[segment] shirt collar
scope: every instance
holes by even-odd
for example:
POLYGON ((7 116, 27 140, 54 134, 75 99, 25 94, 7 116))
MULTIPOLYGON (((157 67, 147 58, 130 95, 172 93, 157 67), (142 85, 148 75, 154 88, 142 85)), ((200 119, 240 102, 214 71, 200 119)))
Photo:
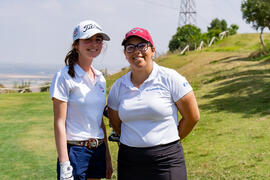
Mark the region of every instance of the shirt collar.
POLYGON ((132 88, 133 86, 132 82, 131 81, 131 71, 128 72, 128 73, 124 75, 121 79, 121 82, 128 88, 132 88))
MULTIPOLYGON (((144 83, 152 80, 156 78, 157 77, 159 65, 157 65, 154 61, 153 63, 153 67, 152 71, 149 76, 144 82, 144 83)), ((122 83, 128 87, 130 88, 134 86, 133 85, 131 81, 131 71, 130 71, 125 75, 124 76, 122 80, 122 83)))
POLYGON ((154 61, 153 63, 153 67, 152 71, 149 76, 144 82, 147 82, 152 80, 156 78, 157 77, 158 67, 159 67, 154 61))
POLYGON ((102 72, 96 69, 92 66, 91 66, 96 76, 101 76, 102 74, 102 72))
MULTIPOLYGON (((76 74, 80 77, 82 77, 87 73, 77 64, 74 65, 74 70, 76 74)), ((91 66, 96 76, 100 76, 102 73, 94 68, 95 67, 91 66)))
POLYGON ((80 77, 82 77, 87 73, 77 64, 74 65, 74 70, 77 76, 78 75, 80 77))

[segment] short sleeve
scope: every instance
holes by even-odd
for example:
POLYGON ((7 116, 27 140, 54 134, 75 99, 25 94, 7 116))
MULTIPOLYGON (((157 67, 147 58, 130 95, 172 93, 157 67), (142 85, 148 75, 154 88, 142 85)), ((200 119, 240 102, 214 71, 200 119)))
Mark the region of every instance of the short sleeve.
POLYGON ((109 107, 114 110, 117 111, 118 111, 120 102, 119 98, 119 94, 118 94, 120 86, 119 83, 119 81, 116 81, 111 88, 108 96, 108 103, 107 101, 108 107, 109 107))
POLYGON ((182 76, 177 72, 173 70, 170 74, 170 83, 171 87, 170 89, 173 100, 175 102, 182 98, 184 96, 191 91, 192 91, 192 88, 189 83, 186 79, 186 78, 182 76))
POLYGON ((64 76, 61 72, 59 72, 55 74, 52 80, 52 82, 50 88, 50 94, 51 98, 55 98, 60 100, 63 101, 68 102, 69 92, 69 87, 67 81, 64 76))

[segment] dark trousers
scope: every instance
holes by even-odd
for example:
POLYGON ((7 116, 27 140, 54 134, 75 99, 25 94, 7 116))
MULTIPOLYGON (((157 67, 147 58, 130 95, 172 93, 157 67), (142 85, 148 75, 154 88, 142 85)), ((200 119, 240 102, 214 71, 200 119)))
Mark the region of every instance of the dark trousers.
POLYGON ((165 145, 160 145, 152 147, 142 148, 131 147, 121 144, 120 144, 118 156, 118 180, 186 180, 187 176, 184 155, 182 146, 179 140, 165 145))
MULTIPOLYGON (((79 146, 67 144, 68 152, 68 154, 71 165, 73 168, 73 172, 74 180, 85 180, 88 178, 105 178, 106 174, 106 158, 105 160, 106 147, 104 143, 98 147, 93 149, 89 149, 88 147, 84 146, 79 146)), ((60 167, 59 160, 57 160, 57 179, 59 180, 60 178, 60 167)))

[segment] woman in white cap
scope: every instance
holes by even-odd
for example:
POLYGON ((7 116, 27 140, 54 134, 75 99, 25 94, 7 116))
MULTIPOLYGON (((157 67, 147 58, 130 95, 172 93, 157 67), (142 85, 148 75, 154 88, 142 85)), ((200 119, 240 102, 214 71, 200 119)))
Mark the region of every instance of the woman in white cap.
POLYGON ((116 133, 120 135, 120 143, 118 155, 118 180, 187 180, 185 161, 182 146, 179 140, 185 138, 191 131, 200 118, 198 106, 192 88, 186 79, 174 70, 160 66, 152 61, 155 51, 154 43, 149 33, 146 29, 136 27, 129 31, 126 35, 122 43, 124 47, 124 53, 130 65, 130 71, 114 83, 110 91, 108 99, 108 109, 110 122, 116 133), (178 111, 182 117, 178 123, 178 111))
POLYGON ((95 69, 92 65, 93 59, 99 55, 102 49, 104 40, 109 41, 109 37, 95 21, 87 20, 79 23, 75 28, 73 34, 73 41, 72 48, 67 54, 65 60, 66 67, 55 74, 50 89, 51 97, 53 101, 54 119, 54 126, 56 146, 58 154, 57 169, 57 179, 66 180, 76 179, 84 180, 88 179, 93 180, 97 180, 103 178, 110 178, 112 173, 111 159, 108 147, 105 127, 103 120, 103 111, 106 101, 106 82, 101 72, 95 69))

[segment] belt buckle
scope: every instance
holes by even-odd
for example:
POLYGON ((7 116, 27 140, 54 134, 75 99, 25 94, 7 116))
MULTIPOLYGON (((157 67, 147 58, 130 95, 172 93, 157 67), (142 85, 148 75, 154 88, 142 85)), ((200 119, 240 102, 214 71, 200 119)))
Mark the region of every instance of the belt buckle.
POLYGON ((98 147, 98 139, 94 138, 92 138, 88 140, 88 148, 90 149, 98 147))

